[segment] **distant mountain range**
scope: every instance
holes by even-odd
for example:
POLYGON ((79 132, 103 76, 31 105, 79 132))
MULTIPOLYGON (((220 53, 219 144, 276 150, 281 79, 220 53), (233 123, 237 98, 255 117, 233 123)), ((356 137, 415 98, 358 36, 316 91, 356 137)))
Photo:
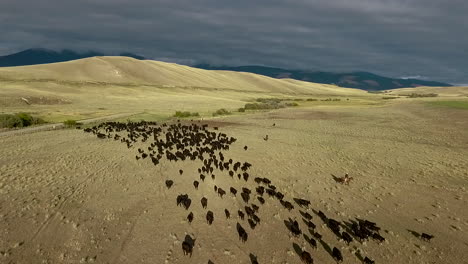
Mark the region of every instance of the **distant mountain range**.
POLYGON ((267 76, 275 78, 288 78, 316 83, 333 84, 341 87, 354 88, 370 91, 376 91, 409 87, 428 86, 453 86, 450 84, 439 82, 414 79, 403 79, 383 77, 372 73, 366 72, 334 73, 317 71, 317 72, 297 70, 292 70, 261 66, 240 66, 236 67, 222 66, 212 66, 208 64, 201 64, 193 66, 193 67, 211 70, 223 70, 241 72, 248 72, 267 76))
MULTIPOLYGON (((403 79, 383 77, 369 72, 355 72, 345 73, 317 72, 298 70, 293 70, 261 66, 240 66, 236 67, 224 66, 214 66, 207 64, 200 64, 193 67, 209 70, 225 70, 239 72, 248 72, 267 76, 280 79, 283 78, 288 78, 317 83, 330 84, 334 84, 341 87, 354 88, 370 91, 375 91, 392 89, 409 87, 428 86, 453 86, 450 84, 439 82, 414 79, 403 79)), ((0 67, 6 67, 32 65, 62 62, 97 56, 110 56, 108 54, 92 51, 81 53, 70 50, 55 51, 47 49, 30 49, 9 55, 4 56, 0 56, 0 67)), ((116 55, 130 57, 143 61, 145 57, 126 52, 128 53, 121 53, 116 55)))
MULTIPOLYGON (((98 52, 93 51, 89 51, 84 53, 80 53, 70 50, 55 51, 47 49, 37 48, 39 49, 29 49, 16 53, 9 55, 4 56, 0 56, 0 67, 5 67, 20 66, 31 65, 44 64, 69 61, 80 59, 97 56, 107 56, 110 54, 105 54, 98 52)), ((123 56, 130 57, 141 60, 145 59, 144 57, 140 56, 130 53, 122 53, 117 56, 123 56)))

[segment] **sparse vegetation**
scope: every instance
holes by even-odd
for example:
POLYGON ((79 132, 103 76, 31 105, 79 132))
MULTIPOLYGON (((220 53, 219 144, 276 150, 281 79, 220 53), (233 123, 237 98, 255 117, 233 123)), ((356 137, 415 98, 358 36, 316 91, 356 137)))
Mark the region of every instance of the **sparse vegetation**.
POLYGON ((292 102, 284 104, 289 107, 293 107, 298 106, 298 103, 294 102, 292 102))
POLYGON ((245 112, 245 108, 240 108, 239 107, 238 112, 245 112))
POLYGON ((188 111, 176 111, 174 115, 174 117, 183 118, 192 117, 196 117, 200 116, 198 112, 192 112, 192 113, 188 111))
POLYGON ((382 97, 382 99, 387 100, 392 99, 396 99, 399 97, 391 96, 385 96, 387 97, 382 97))
POLYGON ((226 115, 230 115, 231 113, 231 112, 223 108, 216 110, 213 114, 213 116, 226 115))
POLYGON ((264 110, 273 109, 277 109, 281 108, 281 105, 278 103, 248 103, 244 105, 245 110, 264 110))
POLYGON ((416 93, 412 93, 408 95, 405 96, 408 96, 410 98, 415 98, 430 97, 436 97, 439 95, 435 93, 421 94, 416 93))
POLYGON ((309 98, 305 101, 318 101, 318 99, 313 98, 309 98))
POLYGON ((341 101, 341 99, 339 98, 329 98, 320 100, 321 101, 341 101))
POLYGON ((74 127, 82 124, 80 123, 75 120, 67 120, 63 122, 64 126, 70 128, 70 127, 74 127))
POLYGON ((30 114, 24 113, 18 113, 16 114, 0 114, 0 127, 3 128, 18 128, 25 127, 33 125, 45 123, 45 121, 39 118, 31 116, 30 114))

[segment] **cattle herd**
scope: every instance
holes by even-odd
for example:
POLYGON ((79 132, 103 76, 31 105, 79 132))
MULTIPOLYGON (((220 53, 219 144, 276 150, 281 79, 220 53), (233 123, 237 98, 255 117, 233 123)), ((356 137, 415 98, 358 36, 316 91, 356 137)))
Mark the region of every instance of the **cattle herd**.
MULTIPOLYGON (((136 148, 136 143, 147 142, 148 147, 144 149, 138 147, 135 159, 140 160, 148 159, 157 167, 163 158, 171 162, 178 162, 188 160, 200 160, 200 166, 197 171, 199 176, 193 182, 195 191, 210 178, 215 182, 217 177, 229 177, 246 185, 239 190, 233 187, 228 188, 229 194, 242 200, 246 205, 231 213, 228 209, 224 209, 224 217, 228 219, 237 218, 236 229, 240 241, 245 242, 255 234, 255 228, 262 223, 259 215, 260 207, 267 202, 277 202, 291 213, 298 211, 297 216, 303 220, 299 222, 296 217, 283 221, 286 227, 293 237, 302 238, 310 246, 310 250, 317 250, 317 240, 336 262, 343 262, 343 256, 340 250, 336 247, 331 248, 316 230, 316 225, 310 212, 314 213, 337 238, 339 242, 348 246, 352 243, 362 243, 370 238, 378 243, 385 241, 376 223, 362 219, 358 219, 347 221, 339 221, 326 216, 322 211, 311 209, 311 201, 300 198, 293 198, 294 203, 288 200, 278 187, 274 185, 270 179, 263 177, 251 177, 250 169, 252 164, 245 161, 236 161, 227 158, 223 152, 230 149, 231 145, 238 140, 218 131, 218 127, 213 127, 214 132, 210 130, 208 124, 192 123, 184 124, 178 120, 172 124, 141 121, 124 123, 116 122, 106 122, 83 130, 94 134, 101 139, 112 139, 126 144, 128 148, 136 148), (257 200, 259 205, 255 204, 257 200)), ((178 194, 175 205, 183 207, 187 211, 196 204, 188 194, 178 194)), ((192 256, 195 239, 187 235, 182 244, 182 248, 184 255, 192 256)), ((307 264, 314 263, 313 255, 305 248, 295 249, 302 262, 307 264)), ((215 212, 207 210, 204 221, 210 226, 222 212, 215 212)), ((214 190, 220 199, 227 195, 225 190, 214 184, 214 190)), ((199 204, 204 210, 209 208, 209 200, 204 195, 199 204)), ((358 257, 362 263, 370 264, 375 262, 369 257, 358 257)), ((196 218, 192 211, 188 213, 187 220, 189 224, 196 218)), ((175 180, 165 180, 166 187, 171 190, 175 180)), ((252 263, 260 263, 255 255, 250 253, 250 259, 252 263)), ((424 238, 428 240, 433 238, 426 234, 424 238)), ((184 171, 180 169, 178 174, 183 175, 184 171)), ((245 145, 244 150, 249 150, 245 145)), ((207 263, 213 263, 210 259, 207 263)))

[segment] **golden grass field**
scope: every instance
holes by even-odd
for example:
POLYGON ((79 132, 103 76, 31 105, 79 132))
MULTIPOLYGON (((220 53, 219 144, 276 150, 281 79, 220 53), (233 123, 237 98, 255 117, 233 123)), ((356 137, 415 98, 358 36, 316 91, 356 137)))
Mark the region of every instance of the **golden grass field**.
POLYGON ((344 263, 362 263, 360 256, 368 256, 379 263, 468 263, 468 110, 449 103, 434 105, 432 101, 466 103, 468 87, 428 88, 440 97, 382 100, 383 96, 414 92, 425 93, 425 88, 404 89, 383 94, 373 94, 358 90, 291 80, 278 80, 251 74, 206 71, 168 63, 104 57, 55 64, 0 69, 0 112, 13 113, 22 111, 39 115, 51 123, 70 119, 83 119, 121 113, 135 113, 129 119, 142 119, 174 121, 169 118, 177 110, 198 111, 206 123, 237 139, 225 156, 252 163, 251 177, 269 177, 289 201, 296 197, 310 199, 313 207, 340 221, 363 218, 376 222, 386 240, 381 245, 372 240, 361 244, 355 241, 349 245, 337 239, 310 209, 317 231, 323 235, 323 242, 314 250, 301 238, 292 237, 282 221, 288 218, 302 219, 297 210, 288 211, 268 197, 258 214, 262 221, 254 230, 246 228, 250 239, 245 243, 239 241, 236 231, 237 215, 226 220, 222 211, 226 208, 233 212, 244 205, 241 199, 228 194, 220 199, 213 190, 214 184, 226 190, 232 185, 239 189, 245 184, 219 172, 215 180, 207 179, 197 191, 191 186, 200 164, 194 161, 176 162, 163 161, 156 167, 148 160, 136 160, 137 149, 110 139, 101 139, 77 129, 66 129, 0 136, 0 263, 209 263, 250 263, 249 254, 257 255, 259 263, 302 263, 293 247, 294 243, 311 253, 316 263, 336 263, 325 248, 336 247, 343 253, 344 263), (236 113, 230 116, 211 118, 211 112, 220 108, 234 110, 259 97, 308 98, 342 98, 340 102, 300 101, 298 107, 249 113, 236 113), (183 256, 181 244, 187 233, 197 239, 192 257, 183 256), (195 200, 188 212, 176 205, 176 195, 188 193, 195 200), (211 226, 206 223, 205 212, 198 201, 205 195, 216 218, 211 226), (343 176, 346 172, 355 179, 348 186, 335 183, 332 175, 343 176), (435 235, 429 243, 417 238, 411 231, 435 235), (169 191, 163 183, 171 178, 176 183, 169 191), (185 220, 190 210, 196 219, 190 224, 185 220), (26 105, 20 97, 28 97, 33 104, 26 105), (262 139, 269 134, 268 142, 262 139))

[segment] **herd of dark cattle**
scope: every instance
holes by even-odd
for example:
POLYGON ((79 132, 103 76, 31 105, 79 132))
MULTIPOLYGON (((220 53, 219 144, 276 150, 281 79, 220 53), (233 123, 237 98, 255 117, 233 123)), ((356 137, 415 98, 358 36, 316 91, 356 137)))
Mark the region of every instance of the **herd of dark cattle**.
MULTIPOLYGON (((193 185, 196 191, 208 176, 215 180, 215 169, 221 172, 225 171, 228 176, 248 184, 250 177, 249 170, 252 164, 245 162, 241 162, 226 158, 222 151, 229 150, 231 144, 236 142, 237 138, 229 137, 223 133, 210 131, 207 124, 182 124, 178 119, 177 123, 170 124, 164 123, 160 125, 155 122, 148 122, 144 121, 123 123, 117 122, 105 122, 93 127, 84 129, 85 132, 92 133, 102 139, 112 139, 126 144, 129 149, 139 142, 152 141, 146 149, 138 148, 137 160, 149 158, 156 167, 164 157, 169 161, 200 160, 202 165, 198 170, 199 180, 194 180, 193 185)), ((337 247, 331 249, 316 230, 316 225, 312 221, 313 217, 307 210, 311 211, 319 217, 336 237, 348 245, 354 241, 361 242, 371 239, 381 244, 385 239, 380 233, 381 228, 371 221, 360 219, 342 222, 328 217, 321 211, 310 209, 311 201, 300 198, 292 198, 297 205, 303 223, 302 228, 297 220, 289 218, 284 224, 294 237, 303 237, 307 244, 313 249, 317 249, 317 240, 321 243, 337 263, 343 261, 343 255, 337 247)), ((236 223, 236 228, 240 241, 245 242, 249 239, 249 234, 242 222, 247 217, 247 223, 252 231, 262 222, 258 215, 261 205, 265 204, 267 195, 270 199, 277 200, 286 210, 291 211, 296 208, 293 203, 285 199, 285 195, 267 178, 256 177, 252 180, 255 184, 253 188, 243 187, 239 190, 230 186, 229 191, 231 195, 237 197, 237 193, 246 205, 238 210, 237 214, 240 220, 236 223), (252 202, 254 195, 260 206, 252 202)), ((187 235, 182 244, 183 255, 192 255, 195 243, 195 239, 187 235)), ((179 194, 176 199, 177 206, 181 206, 188 211, 192 205, 192 200, 188 194, 179 194)), ((310 252, 301 249, 296 251, 302 261, 307 264, 315 263, 310 252)), ((215 220, 215 212, 208 210, 205 217, 207 224, 211 225, 215 220)), ((226 191, 215 185, 214 190, 221 199, 226 195, 226 191)), ((204 196, 200 201, 202 208, 207 209, 209 200, 204 196)), ((191 211, 187 216, 187 220, 190 224, 196 216, 191 211)), ((367 257, 359 259, 366 264, 373 264, 373 260, 367 257)), ((165 185, 169 190, 174 184, 174 180, 166 180, 165 185)), ((228 220, 232 217, 231 212, 226 208, 223 213, 228 220)), ((250 259, 252 263, 258 263, 257 257, 250 253, 250 259)), ((422 238, 429 241, 433 236, 424 233, 422 238)), ((181 169, 178 174, 183 175, 185 171, 181 169)), ((247 151, 248 147, 246 145, 243 149, 247 151)), ((219 130, 215 126, 213 130, 219 130)), ((209 263, 213 263, 210 259, 209 263)))

